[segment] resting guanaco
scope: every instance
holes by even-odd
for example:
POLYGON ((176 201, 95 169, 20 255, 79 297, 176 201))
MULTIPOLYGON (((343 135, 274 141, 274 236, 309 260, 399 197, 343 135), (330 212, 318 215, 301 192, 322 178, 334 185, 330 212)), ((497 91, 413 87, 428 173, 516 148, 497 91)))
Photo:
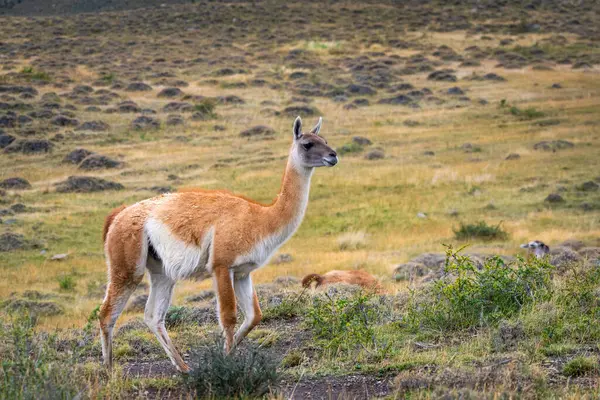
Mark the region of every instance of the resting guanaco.
POLYGON ((541 259, 545 257, 550 251, 549 247, 541 241, 536 240, 525 244, 523 244, 519 247, 523 248, 528 249, 529 253, 533 254, 536 258, 541 259))
POLYGON ((264 205, 226 191, 214 190, 196 190, 166 194, 139 202, 133 205, 116 209, 106 218, 104 229, 104 247, 108 269, 108 284, 105 298, 99 312, 104 363, 112 368, 112 342, 113 328, 128 299, 148 270, 151 285, 149 297, 145 309, 144 320, 156 336, 178 371, 187 372, 189 368, 169 338, 164 322, 176 281, 184 279, 204 279, 212 277, 217 295, 217 309, 220 325, 225 337, 225 351, 230 352, 261 319, 262 315, 250 273, 265 264, 273 253, 294 233, 302 221, 308 202, 311 177, 315 167, 332 167, 338 163, 337 154, 319 134, 322 124, 321 118, 310 132, 303 134, 301 120, 299 116, 293 123, 293 140, 279 194, 272 204, 264 205), (236 315, 236 302, 246 317, 234 336, 236 315))
POLYGON ((377 292, 384 291, 376 277, 362 270, 352 270, 348 271, 332 270, 322 275, 316 274, 310 274, 304 277, 302 281, 302 286, 306 288, 310 287, 314 281, 316 287, 337 283, 344 283, 361 286, 363 288, 377 292))

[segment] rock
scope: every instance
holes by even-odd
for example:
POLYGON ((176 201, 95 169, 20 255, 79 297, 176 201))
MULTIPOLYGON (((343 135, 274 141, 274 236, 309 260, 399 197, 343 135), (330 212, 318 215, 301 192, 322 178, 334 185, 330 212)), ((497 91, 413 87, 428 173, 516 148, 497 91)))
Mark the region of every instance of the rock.
POLYGON ((410 262, 420 264, 432 269, 438 269, 444 266, 446 258, 443 254, 433 253, 424 253, 410 260, 410 262))
POLYGON ((378 149, 374 149, 365 154, 364 158, 368 160, 374 160, 383 159, 385 156, 385 154, 383 150, 378 149))
POLYGON ((26 249, 28 247, 28 243, 25 239, 23 235, 7 232, 0 235, 0 252, 6 252, 16 250, 26 249))
POLYGON ((452 73, 455 71, 449 70, 439 70, 433 72, 429 74, 427 78, 428 80, 439 81, 456 82, 457 80, 456 76, 452 73))
POLYGON ((552 84, 550 88, 553 89, 562 89, 562 85, 559 83, 555 83, 553 84, 552 84))
POLYGON ((289 254, 285 253, 279 253, 271 262, 271 264, 276 264, 274 265, 289 263, 293 261, 293 257, 289 254))
POLYGON ((578 253, 571 249, 566 247, 555 247, 550 250, 550 263, 559 269, 563 269, 573 264, 581 261, 582 257, 578 253))
POLYGON ((75 130, 80 131, 85 131, 83 130, 98 132, 106 131, 110 129, 110 126, 106 123, 102 121, 87 121, 89 122, 85 122, 76 128, 75 130))
POLYGON ((484 81, 485 80, 494 81, 503 81, 507 80, 505 78, 494 73, 489 73, 483 76, 484 81))
POLYGON ((370 145, 373 143, 368 138, 360 136, 354 136, 352 139, 353 142, 357 144, 363 146, 370 145))
POLYGON ((78 120, 74 118, 70 118, 64 115, 59 115, 57 116, 51 120, 51 124, 62 127, 75 127, 79 125, 79 121, 78 120))
POLYGON ((569 248, 575 251, 577 251, 585 247, 585 243, 583 241, 575 239, 568 239, 559 245, 559 247, 564 247, 569 248))
POLYGON ((300 286, 300 279, 297 278, 293 276, 281 276, 274 279, 273 282, 276 285, 284 287, 300 286))
POLYGON ((145 308, 148 299, 148 295, 144 294, 142 294, 131 298, 131 299, 128 303, 124 311, 128 313, 132 313, 143 312, 145 308))
POLYGON ((10 144, 14 142, 16 138, 14 136, 6 134, 0 134, 0 149, 2 149, 9 146, 10 144))
POLYGON ((411 281, 418 277, 424 276, 430 272, 428 268, 424 265, 420 263, 412 262, 402 264, 398 265, 394 270, 393 274, 393 278, 397 281, 401 281, 406 280, 411 281))
POLYGON ((142 112, 142 110, 135 102, 131 101, 126 101, 119 103, 117 106, 117 111, 120 113, 135 113, 142 112))
POLYGON ((165 97, 169 98, 178 97, 182 96, 184 94, 179 88, 171 87, 170 88, 166 88, 160 91, 157 96, 160 98, 165 97))
POLYGON ((558 194, 556 193, 551 193, 546 197, 544 201, 548 203, 561 203, 565 202, 564 198, 558 194))
POLYGON ((45 153, 49 153, 53 149, 54 145, 53 143, 45 139, 35 139, 31 140, 18 140, 14 142, 3 150, 6 153, 17 153, 19 152, 27 155, 45 153))
POLYGON ((146 116, 140 116, 133 121, 132 124, 133 129, 139 130, 156 129, 160 128, 160 121, 154 118, 146 116))
POLYGON ((50 260, 55 261, 60 261, 66 259, 68 256, 68 254, 64 253, 62 254, 56 254, 52 256, 50 260))
POLYGON ((511 153, 504 159, 507 160, 517 160, 521 158, 519 154, 515 153, 511 153))
POLYGON ((215 297, 215 295, 214 291, 210 290, 203 290, 198 293, 198 294, 186 297, 185 301, 190 302, 198 302, 202 301, 209 300, 215 297))
POLYGON ((362 85, 350 84, 346 89, 350 94, 357 95, 373 95, 377 93, 377 91, 368 86, 364 85, 362 85))
POLYGON ((447 94, 454 95, 463 95, 464 93, 464 91, 458 87, 453 87, 447 90, 447 94))
POLYGON ((600 187, 600 185, 597 183, 593 181, 587 181, 578 186, 577 187, 578 190, 583 191, 589 192, 592 191, 598 191, 598 190, 600 187))
POLYGON ((125 187, 119 183, 108 181, 100 178, 84 176, 70 176, 67 180, 56 184, 56 191, 62 193, 69 193, 73 192, 82 193, 86 193, 110 190, 120 190, 125 187))
POLYGON ((535 151, 536 150, 553 151, 572 148, 574 147, 574 144, 568 141, 562 140, 557 140, 555 141, 544 141, 536 143, 533 147, 535 151))
POLYGON ((10 312, 26 312, 33 316, 50 316, 62 314, 64 311, 61 306, 53 302, 47 301, 35 301, 23 299, 10 299, 5 302, 2 305, 4 309, 10 312))
POLYGON ((433 151, 427 150, 429 151, 424 151, 422 154, 426 156, 435 156, 435 152, 433 151))
POLYGON ((20 203, 16 203, 16 204, 11 205, 10 210, 14 212, 15 213, 23 213, 27 212, 27 208, 24 204, 20 203))
POLYGON ((114 160, 106 156, 98 154, 92 154, 87 157, 80 163, 78 168, 84 170, 92 170, 116 168, 121 166, 122 164, 121 162, 114 160))
POLYGON ((167 127, 168 126, 179 126, 184 124, 185 120, 181 115, 177 115, 171 114, 172 115, 168 115, 166 122, 167 127))
POLYGON ((132 82, 123 90, 128 91, 151 91, 152 87, 149 85, 142 82, 132 82))
POLYGON ((63 163, 79 164, 80 163, 87 157, 95 153, 91 151, 87 150, 83 148, 77 148, 66 155, 64 159, 63 158, 63 163))
POLYGON ((413 99, 410 97, 402 94, 400 95, 389 98, 384 98, 378 101, 379 104, 402 105, 409 105, 413 104, 413 99))
POLYGON ((2 181, 0 181, 0 188, 6 189, 17 190, 31 189, 31 184, 26 180, 22 178, 18 177, 11 177, 13 178, 8 178, 2 181))
POLYGON ((308 117, 317 115, 319 112, 318 110, 312 107, 304 105, 297 105, 295 106, 291 106, 286 108, 282 111, 282 115, 293 118, 297 116, 308 117))
POLYGON ((260 126, 255 126, 250 128, 243 131, 238 134, 242 137, 266 136, 271 136, 275 134, 275 130, 272 128, 267 126, 259 125, 260 126))
POLYGON ((595 261, 600 260, 600 247, 585 247, 578 250, 578 254, 585 260, 591 261, 595 261))
POLYGON ((422 212, 418 212, 420 213, 416 213, 418 214, 416 215, 418 218, 425 219, 427 218, 427 214, 422 212))

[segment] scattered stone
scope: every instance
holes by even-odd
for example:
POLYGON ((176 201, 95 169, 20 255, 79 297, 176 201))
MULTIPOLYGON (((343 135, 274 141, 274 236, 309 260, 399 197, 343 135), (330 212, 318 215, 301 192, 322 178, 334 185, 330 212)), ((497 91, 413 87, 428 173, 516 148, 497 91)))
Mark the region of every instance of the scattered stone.
POLYGON ((275 134, 275 130, 272 128, 267 126, 259 125, 260 126, 255 126, 250 128, 243 131, 238 134, 242 137, 268 136, 271 136, 275 134))
POLYGON ((128 303, 124 311, 128 313, 132 313, 143 312, 145 308, 148 299, 148 295, 144 294, 142 294, 131 298, 131 299, 128 303))
POLYGON ((56 184, 56 191, 62 193, 70 193, 74 192, 79 193, 88 193, 109 190, 120 190, 124 188, 120 183, 105 180, 100 178, 84 176, 70 176, 67 180, 56 184))
POLYGON ((110 129, 110 126, 106 123, 102 121, 87 121, 89 122, 85 122, 76 128, 75 130, 80 131, 85 131, 83 130, 98 132, 106 131, 110 129))
POLYGON ((416 262, 411 262, 400 264, 394 269, 393 276, 396 281, 402 281, 406 280, 411 281, 418 277, 423 277, 431 271, 424 264, 416 262))
POLYGON ((199 302, 209 300, 215 298, 215 294, 213 290, 203 290, 198 293, 198 294, 186 297, 185 301, 190 302, 199 302))
POLYGON ((80 163, 78 168, 84 170, 90 170, 107 169, 120 167, 122 164, 121 162, 114 160, 106 156, 98 154, 90 154, 80 163))
POLYGON ((464 93, 464 92, 461 88, 457 87, 453 87, 447 90, 447 92, 448 94, 453 95, 463 95, 464 93))
POLYGON ((385 156, 385 154, 383 150, 378 149, 374 149, 365 154, 364 158, 368 160, 376 160, 383 159, 385 156))
POLYGON ((85 158, 95 153, 91 151, 87 150, 83 148, 77 148, 66 155, 63 161, 65 163, 78 164, 82 162, 85 158))
POLYGON ((427 218, 427 214, 422 212, 418 212, 416 216, 419 218, 424 219, 426 219, 427 218))
POLYGON ((140 116, 133 121, 132 124, 133 129, 139 130, 156 129, 160 128, 160 121, 154 118, 146 116, 140 116))
POLYGON ((149 85, 142 82, 133 82, 128 85, 125 89, 125 91, 151 91, 152 87, 149 85))
POLYGON ((511 153, 504 159, 507 160, 517 160, 521 158, 521 156, 519 154, 515 153, 511 153))
POLYGON ((577 187, 578 190, 587 192, 594 191, 598 191, 598 190, 600 187, 600 185, 597 183, 593 181, 587 181, 578 186, 577 187))
POLYGON ((60 254, 57 254, 53 255, 50 259, 52 261, 60 261, 65 260, 68 256, 68 254, 64 253, 60 254))
POLYGON ((26 180, 22 178, 18 177, 11 177, 13 178, 8 178, 0 182, 0 188, 6 189, 17 190, 31 189, 31 184, 26 180))
POLYGON ((446 258, 443 254, 433 253, 424 253, 420 255, 409 261, 413 263, 421 264, 427 267, 427 268, 438 269, 444 266, 446 258))
POLYGON ((574 143, 564 140, 558 140, 554 141, 543 141, 537 143, 533 146, 534 150, 553 151, 572 148, 574 147, 574 143))
POLYGON ((24 249, 28 247, 28 243, 25 239, 23 235, 7 232, 0 235, 0 252, 5 252, 24 249))
POLYGON ((54 145, 53 143, 45 139, 37 139, 32 140, 18 140, 14 142, 3 150, 6 153, 18 153, 18 152, 29 155, 33 154, 48 153, 53 149, 54 145))
POLYGON ((290 254, 284 253, 279 253, 271 262, 271 264, 275 264, 275 265, 279 264, 283 264, 292 262, 294 260, 292 256, 290 254))
POLYGON ((6 134, 0 134, 0 149, 2 149, 9 146, 10 144, 14 142, 16 138, 14 136, 6 134))
POLYGON ((373 142, 369 139, 365 137, 359 136, 354 136, 352 139, 353 142, 357 144, 362 146, 371 145, 372 143, 373 142))
POLYGON ((559 194, 555 193, 551 193, 546 197, 544 201, 548 203, 552 203, 555 204, 560 203, 564 203, 565 201, 563 197, 559 194))
POLYGON ((171 88, 166 88, 160 91, 157 96, 160 98, 163 97, 171 98, 175 97, 179 97, 183 95, 184 94, 179 88, 173 87, 169 87, 171 88))
POLYGON ((559 83, 555 83, 553 84, 552 84, 550 88, 553 89, 562 89, 562 85, 559 83))

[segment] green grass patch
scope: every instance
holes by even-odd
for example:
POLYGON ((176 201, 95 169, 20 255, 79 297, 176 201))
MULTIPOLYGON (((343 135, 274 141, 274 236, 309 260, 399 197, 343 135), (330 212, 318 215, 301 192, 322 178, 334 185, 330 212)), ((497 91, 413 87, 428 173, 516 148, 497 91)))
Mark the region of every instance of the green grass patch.
POLYGON ((586 357, 580 356, 571 360, 565 364, 562 370, 563 375, 570 377, 577 377, 586 375, 598 372, 599 368, 597 360, 590 357, 586 357))
POLYGON ((484 221, 480 221, 472 224, 466 224, 461 222, 459 228, 453 231, 457 240, 463 240, 461 241, 477 239, 486 241, 497 240, 505 240, 508 238, 508 234, 500 227, 501 223, 495 226, 489 225, 484 221))

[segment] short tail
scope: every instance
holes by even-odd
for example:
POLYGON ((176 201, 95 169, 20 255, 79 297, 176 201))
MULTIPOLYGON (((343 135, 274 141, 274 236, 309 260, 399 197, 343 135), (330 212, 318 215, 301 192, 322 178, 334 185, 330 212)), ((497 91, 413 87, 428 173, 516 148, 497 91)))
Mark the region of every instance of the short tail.
POLYGON ((316 282, 316 287, 320 286, 323 282, 324 278, 321 275, 313 273, 308 275, 303 278, 302 283, 303 288, 307 288, 311 286, 313 282, 316 282))
POLYGON ((114 209, 109 213, 105 219, 104 225, 103 228, 103 235, 102 233, 103 242, 106 242, 106 239, 109 229, 117 215, 121 212, 126 208, 126 204, 121 206, 114 209))

